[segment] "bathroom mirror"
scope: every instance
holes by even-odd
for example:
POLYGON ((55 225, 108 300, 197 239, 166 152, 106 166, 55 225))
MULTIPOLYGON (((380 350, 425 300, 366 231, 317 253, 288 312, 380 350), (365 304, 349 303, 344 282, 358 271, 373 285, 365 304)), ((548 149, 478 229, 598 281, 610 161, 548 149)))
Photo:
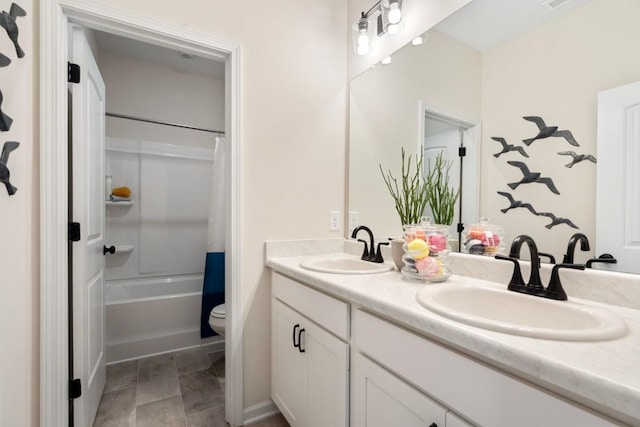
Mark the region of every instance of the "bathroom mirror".
POLYGON ((402 231, 400 221, 379 170, 379 164, 399 177, 401 146, 409 153, 421 153, 427 139, 442 133, 440 128, 460 133, 460 142, 468 147, 462 170, 462 222, 468 225, 483 216, 505 227, 509 241, 519 234, 528 234, 538 242, 540 251, 550 253, 561 263, 570 235, 580 231, 590 238, 591 251, 576 251, 575 262, 584 262, 595 255, 595 212, 596 164, 588 160, 571 165, 572 157, 568 152, 596 157, 597 96, 599 92, 640 80, 640 56, 633 53, 640 37, 640 2, 633 0, 569 0, 562 2, 545 2, 541 0, 475 0, 427 32, 421 45, 407 45, 393 54, 389 65, 377 65, 353 79, 350 86, 349 158, 348 197, 349 222, 369 225, 379 237, 398 237, 402 231), (578 147, 561 137, 548 137, 526 145, 523 140, 534 138, 540 130, 534 122, 523 117, 541 117, 548 125, 572 132, 578 147), (558 194, 542 183, 523 183, 512 189, 509 185, 524 179, 520 167, 509 162, 526 164, 530 171, 552 179, 558 194), (516 201, 531 204, 538 215, 527 209, 510 207, 511 201, 499 192, 511 194, 516 201), (527 157, 517 151, 503 152, 503 145, 492 137, 503 139, 509 144, 522 148, 527 157), (554 224, 551 215, 567 221, 554 224), (547 3, 560 4, 552 10, 545 7, 547 3), (428 121, 434 117, 444 123, 428 121))

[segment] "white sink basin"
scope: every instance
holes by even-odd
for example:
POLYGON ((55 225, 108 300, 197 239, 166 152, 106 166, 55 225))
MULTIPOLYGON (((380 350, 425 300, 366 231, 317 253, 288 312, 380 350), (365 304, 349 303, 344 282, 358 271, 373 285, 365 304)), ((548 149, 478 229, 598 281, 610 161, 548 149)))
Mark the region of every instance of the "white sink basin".
POLYGON ((483 286, 443 284, 423 288, 417 294, 417 301, 428 309, 447 318, 481 328, 517 335, 547 339, 577 341, 591 341, 612 339, 624 336, 627 332, 627 325, 621 317, 611 311, 570 301, 557 301, 518 293, 506 290, 483 286))
POLYGON ((300 263, 300 267, 310 270, 320 272, 338 274, 371 274, 387 272, 394 268, 392 264, 386 263, 376 263, 362 260, 358 257, 345 254, 332 256, 312 259, 300 263))

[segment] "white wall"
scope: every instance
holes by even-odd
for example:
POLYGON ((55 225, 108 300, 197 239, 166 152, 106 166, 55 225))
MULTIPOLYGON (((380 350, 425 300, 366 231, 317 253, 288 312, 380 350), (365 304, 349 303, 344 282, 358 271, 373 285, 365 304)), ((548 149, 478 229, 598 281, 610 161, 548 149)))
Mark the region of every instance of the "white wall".
MULTIPOLYGON (((110 0, 109 4, 177 25, 182 25, 242 44, 242 139, 241 216, 243 264, 241 291, 245 316, 245 407, 262 402, 270 397, 270 280, 264 265, 264 240, 338 236, 343 233, 328 231, 328 211, 344 210, 347 64, 346 5, 341 0, 323 0, 266 2, 255 0, 240 3, 187 0, 180 3, 151 0, 110 0)), ((38 157, 37 46, 34 42, 38 12, 37 2, 22 0, 21 4, 30 14, 21 27, 20 37, 28 56, 18 66, 0 70, 7 111, 12 110, 17 127, 11 132, 24 143, 12 159, 16 184, 21 191, 10 200, 3 194, 2 225, 4 231, 2 250, 2 336, 4 340, 0 363, 3 375, 0 410, 4 426, 38 425, 39 302, 38 227, 39 222, 38 157)))
MULTIPOLYGON (((511 240, 518 234, 529 234, 536 240, 541 251, 550 252, 561 260, 570 236, 577 231, 585 233, 593 242, 595 238, 595 201, 596 165, 587 161, 566 169, 571 157, 557 155, 558 151, 574 151, 580 154, 596 154, 597 92, 640 80, 640 56, 635 54, 640 31, 637 21, 640 11, 640 3, 634 0, 593 0, 587 4, 485 54, 483 58, 482 100, 483 140, 481 213, 505 227, 511 240), (537 126, 521 118, 530 115, 543 117, 548 125, 571 130, 580 147, 571 146, 559 137, 540 140, 525 148, 530 158, 512 154, 494 158, 491 154, 501 151, 499 144, 491 140, 491 136, 503 136, 511 143, 522 145, 522 140, 537 135, 537 126), (581 230, 577 230, 564 225, 558 225, 549 230, 544 226, 552 221, 548 218, 532 216, 527 209, 514 209, 503 215, 499 210, 508 206, 509 202, 495 191, 509 191, 519 200, 530 202, 538 211, 549 212, 571 219, 581 230), (524 161, 531 170, 553 178, 560 195, 551 194, 543 184, 527 184, 512 190, 505 184, 519 181, 522 175, 518 169, 507 164, 507 160, 524 161)), ((583 262, 593 255, 593 245, 590 253, 576 251, 576 262, 583 262)))
MULTIPOLYGON (((38 424, 39 384, 39 217, 38 133, 37 129, 38 117, 37 80, 38 54, 34 31, 38 21, 33 0, 22 0, 17 3, 27 12, 27 16, 18 18, 20 44, 26 55, 20 60, 4 30, 0 29, 0 51, 13 61, 10 65, 0 69, 0 88, 4 97, 1 109, 13 118, 13 124, 9 132, 0 132, 0 147, 7 141, 20 141, 20 147, 10 154, 8 165, 11 173, 11 182, 19 189, 15 195, 9 197, 4 185, 0 185, 0 235, 2 239, 0 246, 0 338, 2 342, 0 352, 0 426, 29 426, 38 424)), ((0 9, 8 12, 12 2, 3 2, 0 9)))
MULTIPOLYGON (((106 86, 106 112, 135 116, 174 123, 179 123, 209 129, 224 130, 224 79, 179 71, 173 68, 122 56, 102 51, 99 55, 98 64, 106 86)), ((107 117, 106 132, 108 136, 211 148, 215 134, 107 117)))

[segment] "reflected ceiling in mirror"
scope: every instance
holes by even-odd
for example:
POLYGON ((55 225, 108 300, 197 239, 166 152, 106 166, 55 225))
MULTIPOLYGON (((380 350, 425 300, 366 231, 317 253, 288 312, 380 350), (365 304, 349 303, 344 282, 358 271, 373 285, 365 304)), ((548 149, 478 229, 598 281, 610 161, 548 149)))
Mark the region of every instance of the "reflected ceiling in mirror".
POLYGON ((596 156, 597 94, 602 91, 640 80, 640 55, 635 54, 640 34, 640 2, 633 0, 570 0, 552 12, 545 9, 540 0, 475 0, 428 32, 426 41, 417 47, 409 45, 396 52, 389 66, 378 65, 354 79, 350 85, 349 186, 348 210, 359 214, 360 224, 370 225, 377 236, 399 236, 402 232, 400 222, 380 174, 379 165, 400 175, 400 146, 413 153, 420 152, 425 136, 423 115, 428 110, 478 125, 479 205, 478 214, 504 226, 510 240, 520 234, 529 234, 538 242, 541 250, 562 259, 570 236, 578 231, 586 234, 592 242, 591 251, 576 253, 576 262, 584 262, 595 255, 595 188, 596 164, 584 161, 567 168, 571 160, 566 152, 596 156), (567 139, 558 137, 540 138, 528 146, 522 141, 535 137, 540 130, 533 121, 522 118, 533 116, 542 118, 547 125, 570 131, 579 145, 571 145, 567 139), (551 178, 559 194, 555 194, 546 184, 533 181, 510 188, 524 178, 520 163, 526 164, 530 172, 551 178), (511 194, 516 200, 531 204, 540 215, 535 215, 528 209, 505 210, 511 202, 498 192, 511 194), (491 137, 504 139, 507 143, 522 148, 529 158, 514 150, 496 156, 503 146, 491 137), (565 222, 554 224, 552 216, 569 219, 576 229, 565 222))

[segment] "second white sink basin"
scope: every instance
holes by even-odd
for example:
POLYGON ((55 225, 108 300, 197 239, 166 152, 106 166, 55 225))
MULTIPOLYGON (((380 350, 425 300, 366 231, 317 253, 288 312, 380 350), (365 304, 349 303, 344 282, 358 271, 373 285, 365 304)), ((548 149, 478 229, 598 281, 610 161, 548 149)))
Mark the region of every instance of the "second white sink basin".
POLYGON ((484 286, 443 284, 422 288, 417 295, 418 302, 429 310, 448 318, 474 326, 511 334, 548 339, 576 341, 592 341, 612 339, 624 336, 627 332, 627 326, 624 320, 617 314, 607 310, 568 301, 557 301, 484 286))
POLYGON ((346 254, 341 254, 332 256, 311 259, 300 263, 300 267, 310 270, 320 272, 338 274, 371 274, 387 272, 394 268, 392 264, 386 263, 376 263, 362 260, 358 257, 346 254))

